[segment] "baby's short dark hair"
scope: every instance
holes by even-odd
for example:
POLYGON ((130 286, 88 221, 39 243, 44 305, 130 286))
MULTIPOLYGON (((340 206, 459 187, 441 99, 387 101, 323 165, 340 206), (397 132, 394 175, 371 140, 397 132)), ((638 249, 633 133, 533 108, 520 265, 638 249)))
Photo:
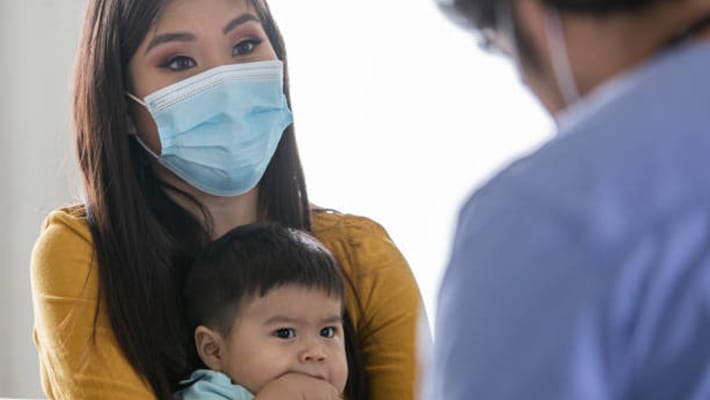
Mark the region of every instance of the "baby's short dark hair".
POLYGON ((264 296, 271 290, 281 286, 293 284, 319 290, 342 300, 344 296, 344 286, 339 266, 330 252, 318 241, 307 233, 272 223, 255 223, 235 228, 208 246, 204 253, 194 261, 189 270, 184 292, 187 318, 191 329, 203 324, 224 334, 228 334, 235 316, 243 302, 255 296, 264 296))

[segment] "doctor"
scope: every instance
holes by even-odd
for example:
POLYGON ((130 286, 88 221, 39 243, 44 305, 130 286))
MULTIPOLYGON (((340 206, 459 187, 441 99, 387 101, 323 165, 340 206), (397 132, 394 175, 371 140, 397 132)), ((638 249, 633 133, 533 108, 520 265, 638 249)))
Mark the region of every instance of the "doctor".
POLYGON ((539 150, 509 166, 471 197, 461 211, 452 256, 440 292, 431 398, 452 400, 479 399, 601 400, 606 399, 710 399, 710 0, 439 0, 443 9, 455 22, 478 32, 484 43, 515 59, 525 81, 558 122, 558 134, 539 150))

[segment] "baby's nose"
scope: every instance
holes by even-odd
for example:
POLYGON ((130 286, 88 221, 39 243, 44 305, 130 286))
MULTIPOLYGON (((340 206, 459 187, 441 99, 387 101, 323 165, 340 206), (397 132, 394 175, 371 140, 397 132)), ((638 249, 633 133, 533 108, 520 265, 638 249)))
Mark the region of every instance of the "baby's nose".
POLYGON ((305 344, 300 354, 300 362, 320 362, 324 361, 327 357, 326 353, 322 345, 318 341, 312 340, 305 344))

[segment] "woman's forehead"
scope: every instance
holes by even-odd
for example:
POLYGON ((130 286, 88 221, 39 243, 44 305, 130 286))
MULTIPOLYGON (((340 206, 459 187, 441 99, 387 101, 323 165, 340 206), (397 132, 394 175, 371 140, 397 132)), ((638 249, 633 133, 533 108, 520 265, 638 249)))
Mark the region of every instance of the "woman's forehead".
POLYGON ((256 9, 253 4, 252 0, 165 0, 150 30, 151 33, 159 33, 165 30, 171 30, 193 26, 197 28, 202 27, 206 27, 222 26, 219 22, 225 22, 230 20, 236 16, 247 13, 256 14, 256 9))

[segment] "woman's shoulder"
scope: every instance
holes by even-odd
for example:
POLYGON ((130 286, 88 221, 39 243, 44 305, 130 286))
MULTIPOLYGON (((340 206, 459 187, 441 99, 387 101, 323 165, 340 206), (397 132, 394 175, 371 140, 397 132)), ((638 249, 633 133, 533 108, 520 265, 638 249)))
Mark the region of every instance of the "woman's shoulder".
POLYGON ((56 234, 65 235, 76 235, 87 240, 91 240, 91 236, 88 224, 85 206, 81 204, 76 204, 56 209, 50 212, 45 219, 43 223, 40 238, 48 234, 52 235, 56 234))
POLYGON ((311 217, 312 233, 322 241, 327 242, 339 242, 350 245, 360 245, 365 242, 376 241, 382 241, 391 242, 389 235, 381 225, 372 219, 362 216, 342 213, 336 210, 317 207, 311 209, 311 217))
POLYGON ((345 214, 331 209, 313 208, 311 214, 312 233, 332 252, 341 263, 345 270, 356 275, 365 275, 390 273, 394 270, 405 271, 409 270, 408 264, 384 228, 378 223, 369 218, 351 214, 345 214))
MULTIPOLYGON (((350 297, 346 296, 347 307, 351 314, 355 328, 360 334, 366 348, 364 352, 372 355, 373 365, 386 364, 390 367, 400 369, 401 365, 394 366, 390 364, 392 351, 399 352, 403 348, 409 349, 413 346, 421 298, 415 278, 407 262, 386 231, 380 224, 366 217, 345 214, 332 210, 313 208, 311 215, 312 233, 331 251, 340 264, 349 286, 354 290, 350 297)), ((406 364, 406 370, 413 370, 414 351, 407 350, 412 364, 406 364)), ((412 380, 411 376, 407 375, 405 381, 412 380)), ((384 386, 391 387, 389 383, 384 386)))
POLYGON ((76 281, 86 282, 93 259, 93 243, 84 208, 81 204, 51 211, 42 225, 41 231, 32 252, 31 267, 32 282, 35 287, 44 291, 58 292, 73 291, 76 281))
POLYGON ((367 217, 348 213, 344 213, 334 209, 313 206, 311 210, 311 221, 313 233, 317 235, 340 237, 344 235, 351 240, 361 239, 373 236, 390 238, 384 227, 377 222, 367 217))
POLYGON ((35 247, 42 249, 48 246, 49 248, 70 246, 81 243, 92 244, 92 238, 87 219, 85 207, 82 205, 74 205, 57 209, 50 212, 42 224, 41 232, 35 247))

